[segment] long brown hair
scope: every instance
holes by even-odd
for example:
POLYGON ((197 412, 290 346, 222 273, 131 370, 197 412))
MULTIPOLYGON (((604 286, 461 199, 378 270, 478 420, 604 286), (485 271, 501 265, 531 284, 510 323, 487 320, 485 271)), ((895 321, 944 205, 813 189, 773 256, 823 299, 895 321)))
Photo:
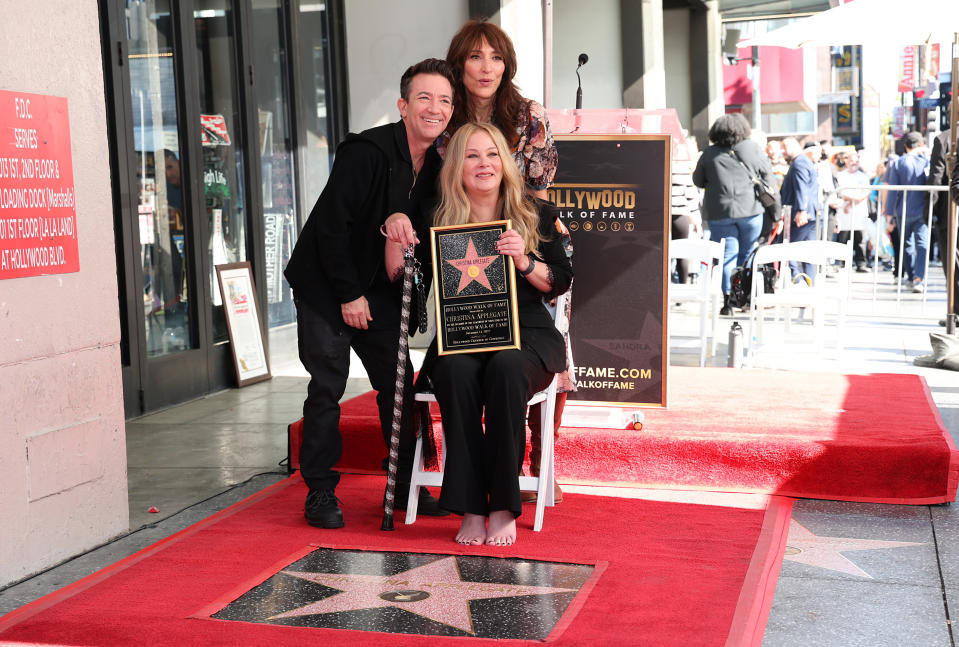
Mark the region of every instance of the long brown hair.
POLYGON ((508 35, 498 25, 485 21, 471 20, 463 25, 451 40, 446 58, 447 63, 452 67, 457 82, 454 86, 454 104, 456 108, 449 124, 449 130, 452 134, 465 123, 476 120, 462 79, 465 62, 470 52, 480 47, 484 40, 503 57, 505 69, 495 95, 491 121, 502 130, 510 149, 514 149, 520 137, 517 131, 517 119, 524 100, 513 81, 517 70, 517 60, 513 45, 508 35))
POLYGON ((437 226, 464 224, 469 221, 470 201, 462 181, 467 140, 474 134, 481 131, 486 132, 495 144, 502 163, 502 178, 499 195, 499 218, 512 220, 512 226, 524 239, 526 251, 536 252, 543 238, 539 230, 539 218, 537 210, 526 195, 525 184, 513 159, 503 135, 497 127, 491 124, 469 122, 458 129, 448 144, 446 158, 440 174, 440 187, 441 199, 434 214, 433 224, 437 226))

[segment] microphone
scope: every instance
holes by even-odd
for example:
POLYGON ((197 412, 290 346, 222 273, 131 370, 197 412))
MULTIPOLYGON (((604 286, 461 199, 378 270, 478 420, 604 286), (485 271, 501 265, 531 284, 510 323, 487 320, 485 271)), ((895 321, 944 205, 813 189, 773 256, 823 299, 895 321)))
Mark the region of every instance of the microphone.
POLYGON ((578 85, 576 96, 576 109, 578 110, 582 108, 582 95, 581 80, 579 72, 579 68, 586 64, 588 61, 588 57, 586 53, 581 53, 578 58, 578 65, 576 70, 578 85))

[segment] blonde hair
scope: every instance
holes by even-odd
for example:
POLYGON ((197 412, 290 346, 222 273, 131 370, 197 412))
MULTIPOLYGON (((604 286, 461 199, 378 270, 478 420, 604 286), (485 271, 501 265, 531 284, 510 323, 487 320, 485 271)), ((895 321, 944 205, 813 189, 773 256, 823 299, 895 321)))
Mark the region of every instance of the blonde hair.
POLYGON ((474 134, 481 131, 488 134, 496 147, 502 163, 502 176, 498 206, 498 219, 509 219, 513 227, 523 238, 526 252, 536 251, 543 238, 539 231, 539 218, 537 209, 526 195, 524 183, 503 135, 495 125, 469 122, 458 129, 447 145, 445 160, 440 176, 440 202, 434 213, 433 223, 437 226, 465 224, 469 222, 470 204, 462 179, 467 140, 474 134))

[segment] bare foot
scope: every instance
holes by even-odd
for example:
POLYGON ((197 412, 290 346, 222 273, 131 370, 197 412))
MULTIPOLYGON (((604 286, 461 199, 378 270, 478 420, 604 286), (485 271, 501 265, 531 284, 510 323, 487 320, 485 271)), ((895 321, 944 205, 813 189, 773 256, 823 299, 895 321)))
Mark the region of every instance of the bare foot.
POLYGON ((481 545, 485 542, 487 537, 486 526, 486 517, 481 515, 465 513, 463 519, 460 529, 455 538, 458 543, 469 545, 481 545))
POLYGON ((489 527, 486 540, 486 545, 497 546, 505 546, 514 545, 516 538, 516 527, 515 518, 510 510, 500 510, 491 512, 489 519, 489 527))

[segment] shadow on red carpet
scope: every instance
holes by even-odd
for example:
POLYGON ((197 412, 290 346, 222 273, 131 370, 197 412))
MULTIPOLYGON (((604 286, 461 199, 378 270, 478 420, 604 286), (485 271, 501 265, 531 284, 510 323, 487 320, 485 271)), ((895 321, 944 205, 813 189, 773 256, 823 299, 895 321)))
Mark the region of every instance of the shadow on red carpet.
MULTIPOLYGON (((959 479, 959 456, 922 377, 905 374, 846 375, 831 373, 814 374, 785 371, 671 367, 668 409, 648 409, 642 431, 563 427, 556 448, 556 472, 559 483, 618 485, 633 487, 761 493, 806 498, 904 504, 931 504, 954 500, 959 479)), ((384 451, 372 392, 344 402, 341 420, 345 440, 340 469, 363 473, 380 472, 384 451)))

